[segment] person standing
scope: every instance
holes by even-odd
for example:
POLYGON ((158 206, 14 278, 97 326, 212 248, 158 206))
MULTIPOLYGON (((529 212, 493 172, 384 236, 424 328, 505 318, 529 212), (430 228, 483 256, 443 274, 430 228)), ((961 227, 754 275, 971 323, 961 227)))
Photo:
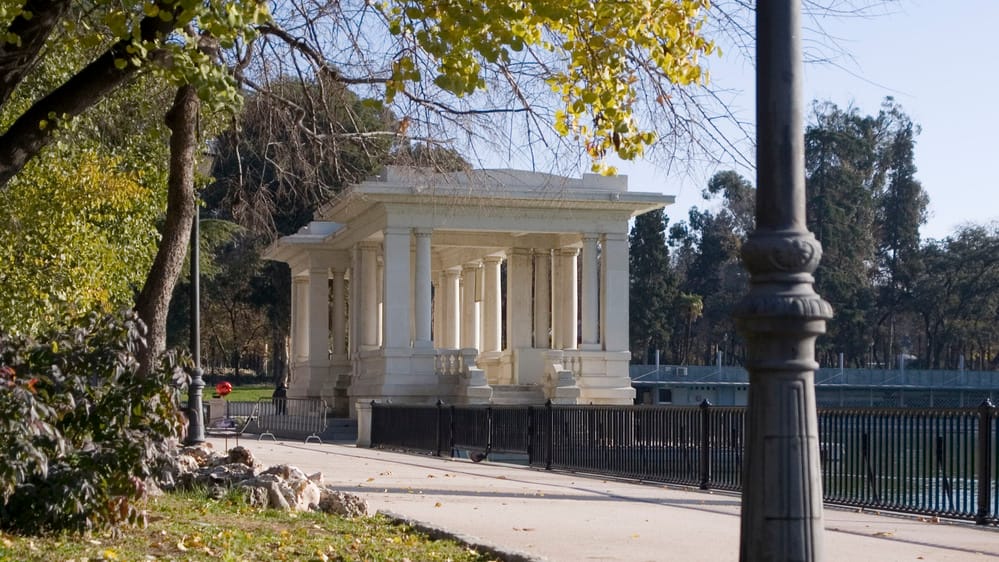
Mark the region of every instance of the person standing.
POLYGON ((287 415, 287 386, 282 382, 276 388, 272 395, 272 405, 273 403, 276 415, 287 415))

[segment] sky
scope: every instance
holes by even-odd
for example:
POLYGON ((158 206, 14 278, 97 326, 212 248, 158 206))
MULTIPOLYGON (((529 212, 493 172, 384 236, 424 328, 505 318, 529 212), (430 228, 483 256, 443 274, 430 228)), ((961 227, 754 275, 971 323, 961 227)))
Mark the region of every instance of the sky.
MULTIPOLYGON (((929 219, 921 230, 922 238, 941 239, 953 234, 961 224, 999 222, 999 175, 989 167, 999 160, 999 69, 999 0, 901 0, 879 16, 822 19, 822 27, 848 54, 832 64, 807 64, 804 80, 806 109, 813 99, 832 102, 841 107, 856 106, 863 115, 876 114, 884 97, 892 96, 922 131, 916 140, 916 176, 930 196, 929 219)), ((671 224, 686 219, 691 206, 707 207, 700 193, 715 170, 667 175, 649 163, 621 163, 619 172, 628 175, 630 191, 653 191, 677 196, 675 205, 666 208, 671 224)), ((734 54, 712 63, 710 71, 714 86, 741 91, 733 106, 738 116, 752 122, 754 113, 754 71, 751 64, 734 54)), ((807 20, 803 41, 818 40, 818 34, 807 20)), ((741 168, 740 172, 755 184, 755 172, 741 168)))

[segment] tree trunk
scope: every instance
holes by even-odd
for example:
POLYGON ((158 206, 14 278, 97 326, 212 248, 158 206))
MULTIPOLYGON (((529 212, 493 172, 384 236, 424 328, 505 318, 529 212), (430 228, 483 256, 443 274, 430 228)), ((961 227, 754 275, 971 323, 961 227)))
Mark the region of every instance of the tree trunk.
POLYGON ((197 120, 200 104, 195 88, 188 84, 179 88, 165 121, 171 132, 167 211, 160 244, 153 264, 148 274, 142 290, 137 299, 135 309, 147 326, 146 345, 140 350, 139 357, 142 372, 148 372, 165 349, 166 339, 166 323, 170 300, 187 252, 195 213, 194 162, 197 146, 197 120))

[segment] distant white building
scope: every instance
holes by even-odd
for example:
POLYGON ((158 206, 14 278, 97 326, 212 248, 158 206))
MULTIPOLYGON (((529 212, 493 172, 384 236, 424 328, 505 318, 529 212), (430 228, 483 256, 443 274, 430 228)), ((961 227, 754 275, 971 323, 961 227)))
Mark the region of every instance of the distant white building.
POLYGON ((629 219, 673 202, 672 196, 627 191, 627 178, 585 174, 581 179, 514 170, 481 170, 441 174, 413 168, 388 167, 382 175, 349 188, 319 211, 316 220, 293 235, 281 238, 266 251, 266 258, 290 264, 292 278, 291 381, 288 397, 325 398, 338 415, 353 415, 357 404, 373 400, 409 403, 540 403, 548 399, 564 403, 628 404, 635 398, 629 375, 629 219))

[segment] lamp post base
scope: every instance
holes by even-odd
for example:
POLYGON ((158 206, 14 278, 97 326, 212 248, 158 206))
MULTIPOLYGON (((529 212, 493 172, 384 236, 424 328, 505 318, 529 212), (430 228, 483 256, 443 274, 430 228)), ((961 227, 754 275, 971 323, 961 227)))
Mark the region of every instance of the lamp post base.
POLYGON ((184 442, 188 446, 205 442, 204 421, 204 417, 202 403, 202 392, 205 385, 203 378, 203 371, 200 367, 196 367, 193 371, 188 390, 188 429, 186 438, 184 442))

